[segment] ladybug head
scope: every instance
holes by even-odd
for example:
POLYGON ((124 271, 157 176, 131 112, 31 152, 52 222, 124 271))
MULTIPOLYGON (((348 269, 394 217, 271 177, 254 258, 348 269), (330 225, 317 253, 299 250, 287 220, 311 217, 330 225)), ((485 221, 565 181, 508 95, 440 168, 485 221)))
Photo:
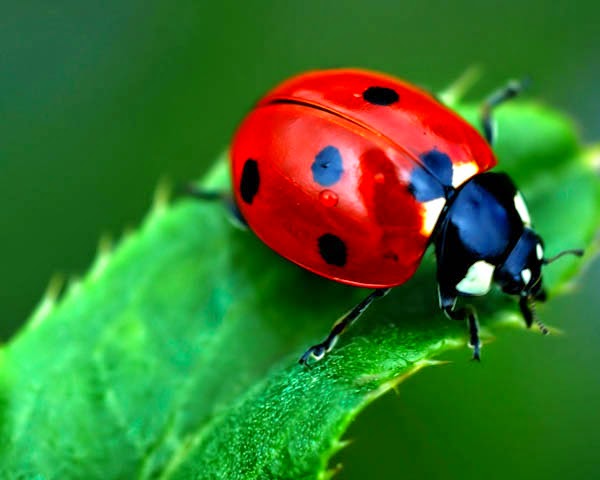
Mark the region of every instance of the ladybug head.
POLYGON ((544 245, 542 239, 531 228, 525 228, 518 241, 503 263, 496 270, 494 276, 495 280, 505 293, 533 299, 544 299, 545 295, 542 284, 542 266, 550 263, 564 255, 571 254, 579 256, 583 254, 583 250, 566 250, 549 259, 544 258, 544 245))

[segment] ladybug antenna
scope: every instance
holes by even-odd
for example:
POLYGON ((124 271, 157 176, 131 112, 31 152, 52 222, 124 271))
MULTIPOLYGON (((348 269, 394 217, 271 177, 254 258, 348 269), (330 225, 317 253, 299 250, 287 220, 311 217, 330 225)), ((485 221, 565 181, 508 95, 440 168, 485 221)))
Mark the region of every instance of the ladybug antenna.
POLYGON ((573 255, 579 257, 581 257, 584 253, 583 249, 569 249, 563 251, 552 257, 545 259, 542 261, 544 265, 547 265, 555 261, 565 255, 573 255))

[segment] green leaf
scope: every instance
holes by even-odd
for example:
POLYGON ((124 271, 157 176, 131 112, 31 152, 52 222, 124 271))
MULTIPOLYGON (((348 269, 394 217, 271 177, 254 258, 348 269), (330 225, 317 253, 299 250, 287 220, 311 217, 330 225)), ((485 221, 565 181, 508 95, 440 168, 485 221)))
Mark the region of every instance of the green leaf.
MULTIPOLYGON (((434 357, 448 348, 465 345, 464 325, 446 320, 437 309, 433 257, 428 255, 415 278, 375 304, 326 359, 307 370, 296 363, 300 354, 327 332, 334 319, 365 295, 366 291, 328 282, 281 259, 250 234, 232 227, 219 205, 183 199, 168 205, 160 198, 139 231, 122 240, 116 249, 102 248, 90 273, 80 282, 72 283, 59 303, 54 301, 55 286, 17 337, 2 348, 0 360, 1 472, 4 478, 162 478, 326 478, 328 460, 344 443, 340 440, 348 424, 367 404, 422 367, 436 363, 434 357)), ((600 222, 600 186, 591 161, 600 157, 598 150, 578 147, 570 121, 538 104, 512 104, 499 111, 499 163, 519 180, 550 255, 564 248, 588 246, 588 259, 596 248, 590 245, 600 222)), ((486 329, 503 319, 518 325, 514 301, 496 293, 476 303, 486 329)), ((552 291, 558 292, 585 262, 578 259, 565 259, 545 269, 552 291)), ((210 185, 227 185, 226 167, 221 161, 205 181, 210 185)), ((468 106, 461 110, 468 116, 475 111, 468 106)), ((465 362, 471 355, 465 348, 465 362)))

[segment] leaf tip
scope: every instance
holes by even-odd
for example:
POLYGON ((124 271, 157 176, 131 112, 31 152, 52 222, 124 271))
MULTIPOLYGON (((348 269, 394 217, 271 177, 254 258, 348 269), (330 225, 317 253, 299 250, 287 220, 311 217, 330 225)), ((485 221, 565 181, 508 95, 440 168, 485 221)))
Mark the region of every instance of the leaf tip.
POLYGON ((154 193, 150 214, 154 216, 162 215, 166 210, 169 204, 170 199, 172 191, 172 184, 170 180, 165 177, 159 180, 154 193))
POLYGON ((452 106, 460 102, 468 90, 478 81, 482 74, 482 69, 480 65, 474 64, 469 67, 450 85, 443 91, 439 95, 440 100, 446 105, 452 106))
POLYGON ((113 247, 113 243, 110 235, 104 233, 100 238, 98 245, 97 254, 90 271, 90 276, 92 279, 96 279, 103 273, 107 266, 109 262, 112 252, 113 247))
POLYGON ((438 366, 447 365, 453 363, 453 362, 449 360, 429 359, 424 359, 417 362, 419 369, 420 369, 431 366, 438 366))
POLYGON ((66 295, 72 296, 76 296, 77 295, 81 292, 82 288, 82 282, 80 277, 76 276, 71 276, 73 277, 70 277, 67 283, 66 290, 66 295))
POLYGON ((42 322, 53 310, 57 302, 65 282, 65 279, 63 274, 58 273, 52 276, 41 300, 38 304, 31 316, 28 324, 29 328, 34 329, 38 327, 42 322))
POLYGON ((546 325, 547 333, 554 336, 561 336, 565 335, 565 331, 562 329, 558 327, 550 326, 546 325))
POLYGON ((600 175, 600 144, 595 144, 588 148, 585 155, 585 160, 588 165, 590 165, 593 170, 596 174, 600 175))
POLYGON ((330 480, 335 476, 342 471, 343 467, 342 463, 338 463, 334 466, 321 471, 318 476, 318 480, 330 480))
MULTIPOLYGON (((396 390, 397 386, 405 380, 423 369, 432 366, 442 365, 450 362, 442 360, 438 360, 429 358, 423 358, 414 362, 413 365, 401 374, 383 382, 368 395, 373 399, 378 397, 391 390, 396 390)), ((465 342, 458 342, 456 343, 462 346, 465 342)))

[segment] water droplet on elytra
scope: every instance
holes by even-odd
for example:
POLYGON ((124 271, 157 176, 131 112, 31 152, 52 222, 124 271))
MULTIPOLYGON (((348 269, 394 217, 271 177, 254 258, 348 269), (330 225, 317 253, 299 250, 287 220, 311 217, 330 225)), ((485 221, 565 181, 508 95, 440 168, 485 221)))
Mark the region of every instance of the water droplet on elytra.
POLYGON ((374 181, 379 184, 380 184, 384 183, 385 179, 385 177, 383 173, 380 172, 374 175, 374 181))
POLYGON ((338 195, 334 192, 330 190, 324 190, 319 193, 319 199, 321 203, 325 206, 330 207, 336 206, 338 202, 338 195))

